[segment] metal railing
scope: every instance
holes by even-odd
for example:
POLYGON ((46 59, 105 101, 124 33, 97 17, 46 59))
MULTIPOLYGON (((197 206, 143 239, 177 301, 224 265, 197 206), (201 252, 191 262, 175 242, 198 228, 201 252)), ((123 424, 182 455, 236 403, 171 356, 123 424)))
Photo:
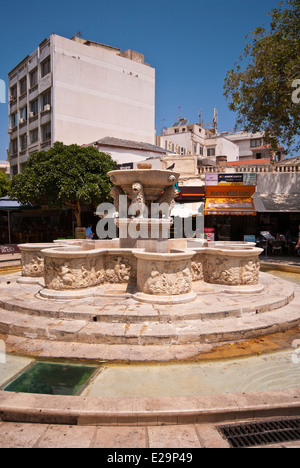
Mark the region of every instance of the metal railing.
MULTIPOLYGON (((300 166, 294 165, 273 165, 269 164, 258 166, 260 165, 252 165, 232 166, 231 167, 229 163, 226 168, 235 170, 235 172, 260 173, 293 173, 300 172, 300 166)), ((199 174, 216 173, 220 172, 224 172, 224 168, 213 166, 203 166, 198 168, 199 174)))

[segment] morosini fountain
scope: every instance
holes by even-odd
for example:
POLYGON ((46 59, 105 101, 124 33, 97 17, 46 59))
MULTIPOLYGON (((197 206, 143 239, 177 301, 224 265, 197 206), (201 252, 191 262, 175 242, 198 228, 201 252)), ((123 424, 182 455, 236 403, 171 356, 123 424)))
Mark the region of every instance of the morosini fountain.
POLYGON ((136 170, 113 171, 108 174, 114 186, 112 193, 117 217, 106 215, 105 205, 98 234, 118 229, 120 235, 112 239, 60 241, 48 244, 27 244, 19 246, 22 254, 22 273, 0 279, 0 333, 8 348, 17 353, 42 357, 113 361, 167 361, 193 359, 231 340, 242 340, 289 329, 300 323, 300 310, 293 304, 295 293, 293 284, 260 272, 259 254, 263 251, 251 243, 209 242, 199 238, 185 237, 170 239, 169 232, 172 221, 170 214, 174 201, 179 174, 173 171, 152 169, 150 165, 142 165, 136 170))

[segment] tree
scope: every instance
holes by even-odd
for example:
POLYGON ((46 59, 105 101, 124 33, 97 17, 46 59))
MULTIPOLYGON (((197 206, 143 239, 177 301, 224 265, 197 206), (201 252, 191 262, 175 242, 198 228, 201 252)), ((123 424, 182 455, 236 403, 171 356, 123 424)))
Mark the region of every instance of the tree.
POLYGON ((0 173, 0 197, 6 196, 9 192, 10 187, 10 183, 8 175, 1 172, 0 173))
POLYGON ((270 145, 272 151, 278 151, 278 141, 282 142, 288 150, 298 150, 300 145, 297 139, 300 134, 300 105, 298 99, 292 99, 296 92, 295 88, 300 82, 300 0, 287 0, 279 3, 279 7, 271 10, 272 19, 268 30, 264 27, 257 27, 250 35, 250 40, 235 66, 236 68, 227 72, 224 87, 224 94, 229 102, 229 107, 232 111, 237 112, 236 128, 241 128, 246 131, 251 132, 264 131, 266 140, 270 145), (246 59, 247 64, 243 71, 242 66, 246 59))
POLYGON ((81 227, 81 217, 82 207, 92 204, 96 206, 100 203, 108 200, 110 196, 111 184, 107 173, 116 168, 115 163, 108 154, 98 152, 95 147, 81 147, 75 144, 67 146, 57 141, 49 151, 42 151, 32 154, 22 173, 13 177, 11 191, 11 195, 24 204, 35 204, 46 205, 52 208, 60 208, 65 205, 72 209, 76 218, 77 226, 81 227))

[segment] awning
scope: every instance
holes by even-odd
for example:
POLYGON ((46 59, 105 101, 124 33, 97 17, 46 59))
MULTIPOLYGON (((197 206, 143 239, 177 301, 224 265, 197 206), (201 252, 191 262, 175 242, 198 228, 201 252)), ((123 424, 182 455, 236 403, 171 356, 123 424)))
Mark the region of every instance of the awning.
POLYGON ((205 210, 204 214, 207 215, 251 215, 255 216, 256 212, 252 198, 237 198, 214 198, 206 198, 205 210))
POLYGON ((203 201, 205 197, 205 186, 178 186, 179 193, 176 197, 176 201, 186 203, 191 202, 189 203, 203 201))
POLYGON ((284 194, 280 193, 264 194, 258 193, 254 193, 253 197, 255 208, 257 212, 300 212, 300 193, 284 194))
POLYGON ((3 211, 16 211, 22 209, 23 207, 19 202, 14 200, 10 200, 9 197, 4 197, 0 199, 0 210, 3 211))
POLYGON ((179 204, 181 203, 176 203, 170 214, 171 216, 176 217, 186 218, 197 215, 203 215, 204 206, 204 202, 198 202, 196 203, 187 203, 179 204))

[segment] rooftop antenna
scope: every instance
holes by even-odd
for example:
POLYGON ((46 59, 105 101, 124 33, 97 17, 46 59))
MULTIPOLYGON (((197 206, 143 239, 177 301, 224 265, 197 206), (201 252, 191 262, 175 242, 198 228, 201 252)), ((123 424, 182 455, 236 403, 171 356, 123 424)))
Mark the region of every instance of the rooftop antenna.
POLYGON ((202 110, 200 110, 198 114, 199 118, 199 124, 201 127, 203 123, 202 116, 202 110))
POLYGON ((180 106, 178 106, 179 112, 179 120, 181 120, 181 113, 182 107, 180 106))
POLYGON ((214 108, 213 126, 215 133, 217 133, 218 127, 218 112, 216 108, 214 108))
POLYGON ((80 30, 76 32, 75 36, 77 36, 81 38, 82 38, 82 34, 80 30))
POLYGON ((166 123, 166 118, 164 118, 160 120, 164 122, 164 125, 161 132, 162 136, 166 131, 167 130, 166 123))

